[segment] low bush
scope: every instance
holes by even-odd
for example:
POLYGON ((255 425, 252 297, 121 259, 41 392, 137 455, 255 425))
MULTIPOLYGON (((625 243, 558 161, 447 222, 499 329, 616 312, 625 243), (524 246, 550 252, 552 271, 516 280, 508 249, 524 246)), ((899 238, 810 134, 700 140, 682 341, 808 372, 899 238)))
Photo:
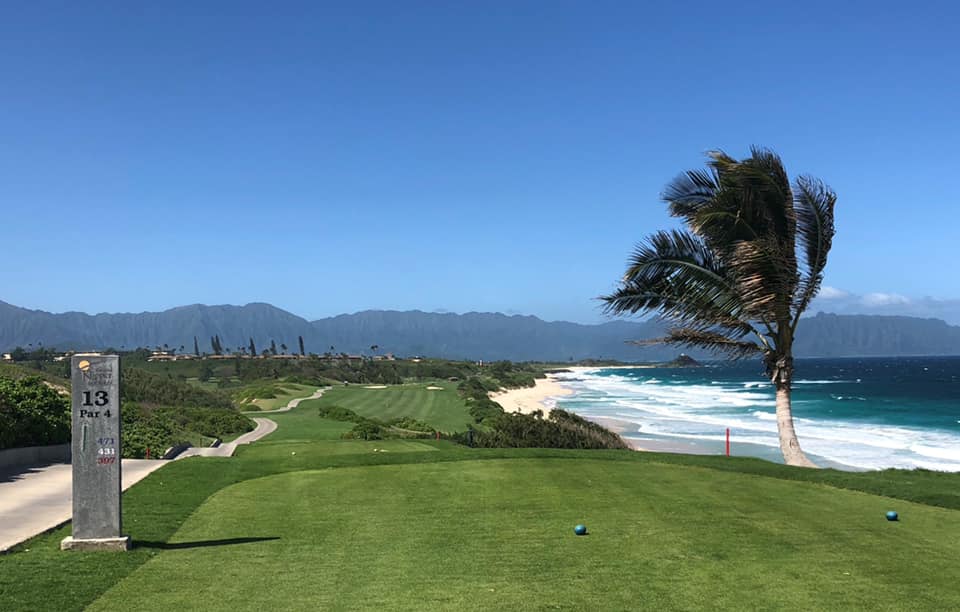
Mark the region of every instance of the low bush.
POLYGON ((349 409, 336 405, 322 406, 318 407, 319 417, 340 421, 351 422, 356 424, 352 429, 341 436, 346 439, 377 440, 387 438, 410 437, 430 437, 435 431, 431 426, 409 417, 399 418, 386 422, 361 416, 349 409))
POLYGON ((488 429, 459 434, 456 438, 459 442, 479 447, 500 448, 521 448, 525 447, 577 449, 628 449, 629 447, 618 435, 580 417, 562 410, 554 409, 546 419, 540 411, 533 414, 503 413, 487 421, 488 429))
POLYGON ((233 408, 233 402, 229 396, 219 391, 208 391, 189 384, 173 377, 155 374, 139 368, 123 367, 121 381, 121 400, 137 403, 143 405, 224 408, 233 408))
POLYGON ((17 380, 0 378, 0 449, 69 443, 71 437, 70 405, 67 398, 48 386, 38 377, 27 377, 17 380))
POLYGON ((135 403, 125 403, 122 407, 122 453, 124 457, 143 458, 149 448, 153 457, 170 447, 186 442, 195 434, 213 438, 223 438, 227 435, 249 431, 254 428, 254 422, 233 409, 221 409, 178 407, 156 407, 142 406, 135 403))
POLYGON ((351 430, 343 434, 341 438, 348 439, 377 440, 383 439, 384 435, 384 428, 377 423, 371 420, 363 420, 355 425, 351 430))

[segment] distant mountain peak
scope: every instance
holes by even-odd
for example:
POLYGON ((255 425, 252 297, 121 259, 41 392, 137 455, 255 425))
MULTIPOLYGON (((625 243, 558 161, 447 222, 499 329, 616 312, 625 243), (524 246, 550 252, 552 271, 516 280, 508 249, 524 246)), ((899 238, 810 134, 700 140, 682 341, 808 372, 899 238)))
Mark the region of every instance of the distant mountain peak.
MULTIPOLYGON (((666 361, 676 356, 675 349, 663 346, 638 347, 626 341, 659 337, 664 327, 656 320, 613 320, 593 325, 559 321, 549 322, 532 315, 472 311, 465 314, 390 310, 369 310, 309 321, 266 302, 252 302, 242 306, 191 304, 158 312, 91 315, 75 312, 57 314, 25 309, 0 301, 0 351, 42 342, 46 347, 90 349, 164 345, 192 347, 195 336, 201 351, 210 352, 210 338, 218 335, 224 347, 247 347, 251 338, 260 350, 273 342, 295 347, 302 336, 307 351, 320 354, 328 351, 360 353, 377 344, 379 350, 400 355, 425 355, 458 359, 567 361, 591 358, 617 359, 625 361, 666 361)), ((795 346, 797 356, 831 356, 960 354, 960 329, 940 320, 892 316, 843 315, 820 313, 802 320, 795 346)), ((691 351, 693 358, 712 357, 707 353, 691 351)))

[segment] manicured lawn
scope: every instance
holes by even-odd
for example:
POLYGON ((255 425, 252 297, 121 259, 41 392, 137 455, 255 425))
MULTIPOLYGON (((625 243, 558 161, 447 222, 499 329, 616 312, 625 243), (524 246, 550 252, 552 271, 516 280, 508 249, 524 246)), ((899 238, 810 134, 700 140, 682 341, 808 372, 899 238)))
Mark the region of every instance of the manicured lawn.
POLYGON ((330 420, 319 417, 316 410, 310 410, 305 401, 292 411, 272 414, 263 416, 275 421, 278 425, 278 429, 267 437, 258 442, 257 445, 268 445, 293 441, 300 443, 306 443, 322 440, 338 440, 342 434, 352 429, 354 423, 330 420))
POLYGON ((302 403, 300 409, 308 410, 321 405, 337 405, 350 409, 360 415, 384 420, 400 417, 412 417, 444 432, 464 431, 472 421, 464 401, 456 392, 456 383, 445 382, 392 385, 385 388, 367 388, 375 385, 352 385, 332 388, 326 392, 322 398, 302 403), (442 387, 431 391, 427 387, 442 387))
MULTIPOLYGON (((137 546, 125 554, 59 552, 58 545, 70 526, 37 537, 0 558, 0 610, 157 609, 642 609, 960 609, 960 474, 895 471, 860 473, 799 469, 752 459, 608 451, 569 451, 542 449, 468 449, 443 441, 398 440, 367 442, 338 439, 352 424, 322 419, 306 404, 290 412, 271 415, 279 430, 228 459, 195 458, 169 463, 124 494, 124 528, 137 546), (575 538, 571 528, 580 521, 589 525, 590 536, 575 538), (892 524, 883 518, 887 509, 899 510, 902 520, 892 524)), ((375 391, 349 386, 338 403, 352 409, 375 391)), ((452 392, 419 390, 420 395, 452 392)))
POLYGON ((960 609, 960 565, 955 560, 960 537, 960 513, 813 485, 678 466, 583 460, 573 463, 558 459, 503 460, 302 471, 247 481, 221 490, 192 515, 170 540, 166 549, 94 602, 90 610, 117 610, 136 602, 139 609, 477 609, 692 609, 960 609), (895 504, 904 517, 901 523, 887 523, 883 513, 895 504), (577 538, 571 530, 579 521, 588 524, 590 536, 577 538))

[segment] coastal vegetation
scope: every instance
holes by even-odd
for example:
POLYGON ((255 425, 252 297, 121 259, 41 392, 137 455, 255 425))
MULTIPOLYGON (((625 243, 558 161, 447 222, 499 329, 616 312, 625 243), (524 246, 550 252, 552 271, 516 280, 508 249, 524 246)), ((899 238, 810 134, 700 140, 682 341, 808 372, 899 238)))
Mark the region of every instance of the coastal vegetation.
POLYGON ((69 443, 71 435, 71 420, 69 400, 45 383, 41 378, 36 376, 15 379, 0 377, 0 450, 21 447, 62 444, 69 443))
POLYGON ((574 449, 630 449, 625 441, 618 435, 597 424, 569 412, 554 408, 546 416, 539 411, 532 414, 502 413, 485 421, 487 427, 471 431, 458 437, 459 440, 472 446, 491 448, 551 448, 574 449))
MULTIPOLYGON (((439 431, 452 435, 465 432, 472 426, 492 430, 492 419, 504 415, 501 407, 490 399, 487 392, 534 385, 536 378, 544 376, 542 366, 505 361, 486 364, 429 359, 403 360, 359 360, 343 357, 294 359, 281 361, 228 359, 149 362, 150 351, 138 350, 122 355, 121 397, 123 421, 123 456, 136 458, 163 453, 167 448, 184 444, 207 445, 217 439, 227 439, 253 428, 253 423, 238 411, 270 410, 286 406, 294 398, 309 398, 319 387, 328 389, 322 398, 302 402, 305 408, 322 410, 330 406, 342 406, 351 416, 351 436, 369 439, 424 436, 439 431)), ((47 378, 40 384, 47 395, 57 397, 51 386, 66 394, 70 381, 56 376, 55 372, 67 374, 69 362, 43 362, 48 368, 37 371, 30 360, 2 366, 21 377, 39 373, 47 378)), ((17 445, 44 444, 53 439, 69 441, 69 401, 63 397, 59 402, 65 407, 66 431, 59 436, 33 434, 17 441, 17 445)), ((527 443, 509 442, 510 446, 553 444, 543 431, 542 435, 528 436, 527 443)), ((587 442, 572 447, 590 447, 587 442)), ((504 423, 500 429, 510 430, 504 423)))
MULTIPOLYGON (((206 390, 169 376, 154 373, 122 363, 121 389, 122 457, 144 458, 149 450, 154 458, 171 447, 183 444, 206 445, 216 439, 224 439, 253 429, 252 421, 239 413, 229 395, 217 390, 206 390)), ((70 380, 55 375, 64 368, 63 362, 43 362, 48 366, 42 370, 35 369, 31 361, 4 365, 0 370, 0 449, 69 443, 71 438, 70 427, 70 380)))
POLYGON ((636 247, 618 289, 603 298, 608 314, 656 313, 671 325, 663 338, 642 341, 708 349, 731 358, 761 357, 776 392, 776 415, 782 455, 788 464, 815 467, 801 449, 794 427, 791 402, 794 342, 801 316, 819 291, 834 234, 835 193, 818 179, 802 175, 792 185, 779 157, 769 150, 753 148, 750 157, 739 161, 721 152, 711 152, 707 170, 689 170, 668 185, 663 195, 672 216, 681 218, 687 229, 656 232, 636 247))

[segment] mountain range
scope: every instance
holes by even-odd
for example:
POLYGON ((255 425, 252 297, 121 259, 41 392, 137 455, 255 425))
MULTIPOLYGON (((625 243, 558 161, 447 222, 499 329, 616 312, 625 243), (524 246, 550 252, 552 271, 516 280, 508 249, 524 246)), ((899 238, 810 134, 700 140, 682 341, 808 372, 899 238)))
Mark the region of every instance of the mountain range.
MULTIPOLYGON (((664 329, 656 320, 638 321, 617 320, 595 325, 544 321, 536 317, 495 313, 440 314, 417 311, 366 311, 310 321, 265 303, 214 306, 190 305, 157 312, 88 315, 77 311, 57 314, 14 306, 0 301, 0 350, 41 345, 61 349, 85 349, 150 347, 165 346, 192 352, 196 336, 201 352, 211 352, 211 337, 218 336, 225 350, 248 346, 251 337, 260 351, 274 341, 278 347, 287 344, 287 352, 298 351, 298 337, 302 337, 307 352, 370 353, 370 346, 401 356, 421 355, 455 359, 495 359, 560 361, 601 358, 629 361, 658 361, 672 359, 679 351, 676 347, 652 346, 639 347, 626 341, 658 337, 664 329)), ((795 345, 795 355, 806 357, 938 355, 960 355, 960 329, 941 320, 894 316, 818 314, 802 320, 795 345)), ((699 359, 710 355, 697 351, 686 351, 699 359)))

